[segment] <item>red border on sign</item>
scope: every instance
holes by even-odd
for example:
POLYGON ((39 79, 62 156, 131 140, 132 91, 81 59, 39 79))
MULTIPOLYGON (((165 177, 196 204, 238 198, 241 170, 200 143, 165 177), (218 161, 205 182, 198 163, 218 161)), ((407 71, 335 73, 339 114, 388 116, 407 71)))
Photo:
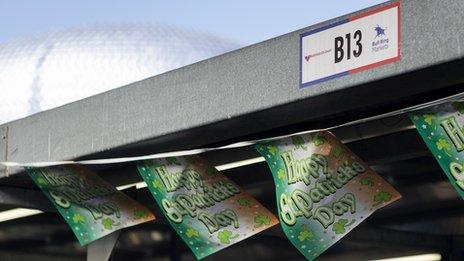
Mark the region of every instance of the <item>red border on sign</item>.
POLYGON ((395 7, 400 7, 400 3, 398 2, 397 2, 379 8, 368 11, 364 13, 358 14, 360 15, 355 15, 349 18, 350 21, 352 21, 368 16, 384 11, 395 7))
POLYGON ((365 17, 384 11, 393 8, 397 7, 398 27, 398 46, 397 51, 398 49, 397 56, 395 57, 391 58, 371 64, 349 70, 349 73, 352 74, 356 73, 376 67, 387 64, 395 62, 401 60, 401 24, 401 11, 400 2, 396 2, 389 5, 360 14, 349 18, 350 21, 352 21, 365 17))

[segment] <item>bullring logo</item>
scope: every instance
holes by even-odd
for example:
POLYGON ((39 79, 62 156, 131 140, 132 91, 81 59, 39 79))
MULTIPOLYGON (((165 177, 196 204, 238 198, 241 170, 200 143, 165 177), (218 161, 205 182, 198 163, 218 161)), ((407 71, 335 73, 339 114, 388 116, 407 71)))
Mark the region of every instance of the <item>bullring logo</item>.
POLYGON ((389 39, 386 33, 387 28, 385 27, 381 27, 381 26, 377 24, 374 28, 375 36, 373 41, 372 42, 372 51, 374 52, 378 52, 386 50, 389 48, 389 39))
POLYGON ((384 28, 380 27, 377 23, 377 25, 374 29, 376 33, 376 34, 375 38, 379 37, 386 36, 385 32, 386 30, 386 28, 384 28))

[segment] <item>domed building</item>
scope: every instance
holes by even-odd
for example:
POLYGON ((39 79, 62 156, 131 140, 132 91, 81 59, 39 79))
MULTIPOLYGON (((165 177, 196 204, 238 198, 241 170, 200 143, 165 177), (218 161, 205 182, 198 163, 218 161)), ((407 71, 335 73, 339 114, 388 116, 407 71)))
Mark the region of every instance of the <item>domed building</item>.
POLYGON ((0 124, 46 110, 140 80, 233 50, 239 47, 237 43, 205 33, 171 26, 146 26, 124 25, 120 26, 104 26, 84 27, 52 32, 16 40, 0 44, 0 83, 1 89, 0 116, 0 124))

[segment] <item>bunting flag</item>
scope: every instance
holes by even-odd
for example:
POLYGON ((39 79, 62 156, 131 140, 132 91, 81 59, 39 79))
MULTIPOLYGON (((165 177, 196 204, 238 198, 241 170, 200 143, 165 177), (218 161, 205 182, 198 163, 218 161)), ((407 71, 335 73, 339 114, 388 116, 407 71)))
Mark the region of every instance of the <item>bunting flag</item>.
POLYGON ((120 229, 153 220, 155 219, 154 215, 146 208, 119 191, 99 177, 98 175, 79 165, 63 165, 59 166, 39 168, 27 167, 26 170, 32 179, 56 208, 68 224, 78 239, 81 245, 85 245, 102 237, 120 229))
POLYGON ((308 259, 313 260, 340 239, 376 210, 399 199, 401 195, 347 148, 334 136, 330 132, 321 131, 309 134, 297 135, 275 141, 256 144, 256 148, 266 160, 272 172, 275 184, 279 218, 282 227, 287 237, 300 252, 308 259))
POLYGON ((138 169, 141 175, 159 206, 173 228, 191 249, 198 259, 203 258, 268 228, 278 223, 277 218, 256 200, 206 161, 197 156, 186 156, 184 157, 174 157, 142 161, 138 163, 138 169))
POLYGON ((462 198, 464 198, 464 134, 463 130, 464 124, 464 102, 454 102, 435 106, 411 113, 409 115, 420 135, 446 174, 451 183, 462 198))

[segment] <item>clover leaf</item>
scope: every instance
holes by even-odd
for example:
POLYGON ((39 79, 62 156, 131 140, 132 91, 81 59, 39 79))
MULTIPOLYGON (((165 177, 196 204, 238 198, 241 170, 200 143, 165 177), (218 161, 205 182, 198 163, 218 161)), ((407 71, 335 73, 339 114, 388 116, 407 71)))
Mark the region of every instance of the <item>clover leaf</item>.
POLYGON ((137 209, 133 212, 134 219, 143 219, 147 218, 148 214, 145 210, 141 210, 137 209))
POLYGON ((296 135, 291 137, 293 145, 295 146, 295 149, 302 148, 300 149, 306 150, 306 146, 304 146, 305 142, 305 141, 302 136, 296 135))
POLYGON ((283 169, 279 169, 277 173, 278 180, 279 179, 285 179, 285 175, 286 177, 285 172, 283 169))
POLYGON ((440 138, 442 139, 439 139, 436 143, 437 148, 440 150, 444 149, 448 150, 452 148, 451 147, 450 143, 446 141, 447 140, 440 138))
POLYGON ((255 227, 256 228, 258 228, 264 225, 269 225, 270 223, 270 217, 264 214, 258 214, 254 217, 255 227))
POLYGON ((440 138, 436 143, 437 149, 440 150, 444 150, 445 153, 449 155, 450 155, 451 148, 451 144, 449 142, 442 138, 440 138))
POLYGON ((374 184, 372 177, 366 177, 362 179, 361 178, 360 182, 362 185, 366 185, 373 186, 374 184))
POLYGON ((268 152, 272 155, 276 155, 278 151, 278 148, 274 145, 269 145, 267 146, 268 152))
POLYGON ((48 183, 45 178, 41 177, 38 177, 36 180, 39 185, 48 185, 48 183))
POLYGON ((391 200, 392 198, 392 197, 391 193, 383 191, 380 192, 374 196, 374 200, 375 204, 372 206, 376 206, 384 202, 387 202, 391 200))
POLYGON ((218 231, 217 237, 220 241, 220 243, 225 244, 230 244, 231 242, 230 240, 235 238, 239 236, 238 234, 232 236, 232 232, 228 230, 224 230, 219 232, 218 231))
POLYGON ((298 236, 298 240, 301 242, 305 241, 306 240, 312 239, 314 237, 314 233, 311 231, 306 229, 302 229, 304 230, 301 230, 298 236))
POLYGON ((436 115, 430 114, 424 114, 423 117, 424 117, 424 121, 429 125, 432 125, 433 122, 436 117, 434 116, 436 115))
POLYGON ((160 181, 156 179, 152 182, 153 189, 154 188, 159 190, 162 189, 163 185, 162 185, 161 181, 160 181))
POLYGON ((237 201, 237 203, 241 206, 249 206, 250 204, 250 200, 248 198, 242 197, 244 198, 239 198, 237 201))
POLYGON ((325 140, 326 139, 319 134, 317 133, 313 135, 312 140, 315 146, 319 146, 323 144, 324 144, 325 140))
POLYGON ((345 153, 344 149, 341 146, 337 146, 333 148, 332 152, 335 157, 335 158, 339 158, 345 153))
POLYGON ((83 217, 83 215, 79 213, 75 213, 73 216, 73 218, 72 218, 74 223, 84 223, 86 219, 84 215, 83 217))
POLYGON ((333 224, 332 229, 332 231, 336 234, 344 234, 346 231, 346 227, 347 227, 354 223, 354 220, 350 220, 352 221, 350 222, 349 223, 347 219, 341 219, 339 220, 333 224))
POLYGON ((113 229, 114 221, 110 218, 104 218, 102 221, 102 226, 103 224, 104 228, 109 230, 113 229))
POLYGON ((199 237, 199 233, 196 229, 192 228, 188 228, 186 232, 186 234, 188 238, 197 237, 197 238, 199 237))

